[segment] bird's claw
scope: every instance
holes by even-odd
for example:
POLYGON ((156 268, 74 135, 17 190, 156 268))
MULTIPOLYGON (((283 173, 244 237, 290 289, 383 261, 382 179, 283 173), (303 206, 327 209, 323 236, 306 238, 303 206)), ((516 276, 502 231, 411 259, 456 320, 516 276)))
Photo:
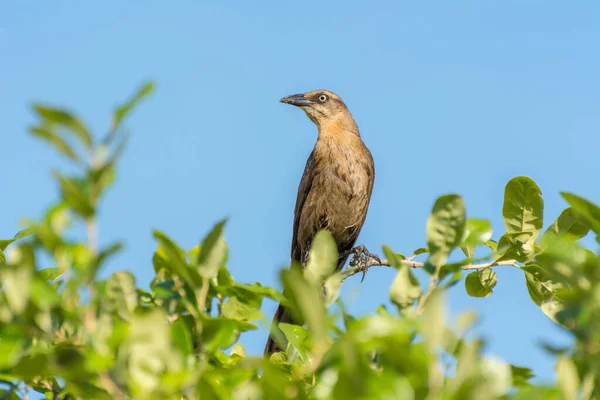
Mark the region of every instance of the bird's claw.
POLYGON ((365 278, 368 269, 372 266, 381 264, 380 258, 376 255, 368 251, 364 245, 359 245, 350 250, 347 254, 353 254, 353 258, 349 261, 351 266, 358 266, 362 274, 361 282, 363 282, 365 278))

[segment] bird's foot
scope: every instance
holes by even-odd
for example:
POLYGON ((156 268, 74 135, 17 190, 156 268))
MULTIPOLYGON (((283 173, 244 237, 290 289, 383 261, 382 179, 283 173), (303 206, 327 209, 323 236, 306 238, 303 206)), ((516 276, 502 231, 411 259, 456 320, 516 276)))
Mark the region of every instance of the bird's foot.
POLYGON ((381 264, 380 258, 376 255, 368 251, 364 245, 359 245, 350 250, 346 255, 353 254, 353 258, 349 261, 351 266, 358 266, 362 274, 361 282, 364 281, 365 276, 368 269, 372 266, 381 264))

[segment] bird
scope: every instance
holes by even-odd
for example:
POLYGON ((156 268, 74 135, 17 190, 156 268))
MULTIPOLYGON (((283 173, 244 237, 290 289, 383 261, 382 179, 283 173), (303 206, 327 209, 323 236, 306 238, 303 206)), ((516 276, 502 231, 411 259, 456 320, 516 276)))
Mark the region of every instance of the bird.
MULTIPOLYGON (((336 271, 340 271, 351 253, 366 218, 375 179, 375 168, 372 154, 363 141, 354 118, 344 102, 337 94, 327 90, 320 89, 281 98, 279 102, 299 107, 317 127, 318 133, 315 145, 307 160, 304 171, 299 184, 294 212, 291 254, 292 263, 299 263, 304 267, 308 261, 309 250, 313 238, 319 230, 326 229, 331 233, 337 245, 339 257, 336 271)), ((290 311, 280 303, 272 321, 271 332, 265 345, 264 354, 267 357, 276 352, 283 351, 283 344, 276 343, 274 336, 283 337, 278 333, 278 324, 282 322, 295 324, 290 311)))

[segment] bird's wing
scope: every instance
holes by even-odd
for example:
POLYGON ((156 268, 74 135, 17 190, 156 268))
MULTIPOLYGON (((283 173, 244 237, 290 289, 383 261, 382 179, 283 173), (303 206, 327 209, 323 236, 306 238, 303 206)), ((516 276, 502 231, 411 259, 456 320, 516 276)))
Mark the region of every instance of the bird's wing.
POLYGON ((291 246, 291 258, 299 262, 302 262, 301 250, 297 243, 299 222, 303 207, 311 188, 313 181, 314 150, 309 156, 299 185, 294 213, 293 234, 291 246))

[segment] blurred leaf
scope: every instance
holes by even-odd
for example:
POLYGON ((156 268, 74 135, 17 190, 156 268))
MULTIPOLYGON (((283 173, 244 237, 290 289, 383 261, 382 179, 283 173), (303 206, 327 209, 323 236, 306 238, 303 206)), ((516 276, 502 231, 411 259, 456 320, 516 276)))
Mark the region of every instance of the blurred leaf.
POLYGON ((527 232, 531 233, 531 239, 535 240, 541 230, 543 222, 543 209, 544 205, 540 188, 530 177, 520 176, 512 179, 508 182, 505 188, 503 210, 503 218, 508 233, 527 232))
POLYGON ((520 386, 527 385, 529 380, 535 377, 535 375, 531 369, 529 368, 512 365, 510 365, 512 374, 512 384, 515 386, 520 386))
POLYGON ((33 233, 33 229, 31 228, 26 228, 16 233, 12 239, 0 240, 0 251, 4 251, 9 245, 22 238, 29 236, 33 233))
POLYGON ((88 197, 89 192, 88 183, 82 179, 73 177, 69 178, 64 176, 59 173, 54 173, 54 176, 58 179, 62 195, 69 206, 83 217, 86 218, 93 216, 95 212, 94 206, 90 203, 90 199, 88 197))
POLYGON ((323 283, 326 278, 335 272, 338 262, 338 250, 334 239, 331 233, 327 230, 319 230, 311 243, 308 262, 304 271, 304 275, 312 285, 319 285, 323 283))
POLYGON ((419 299, 422 293, 422 290, 419 282, 412 272, 410 267, 402 262, 398 257, 396 257, 389 247, 383 246, 384 253, 388 259, 397 270, 396 276, 390 288, 390 298, 393 303, 395 303, 401 312, 413 305, 415 301, 419 299))
POLYGON ((548 234, 561 234, 566 235, 572 239, 576 240, 586 236, 590 229, 590 225, 587 219, 578 214, 571 206, 562 211, 559 217, 548 228, 544 234, 544 236, 548 234))
POLYGON ((233 357, 234 354, 236 354, 242 357, 246 357, 246 351, 242 343, 236 343, 232 348, 230 353, 233 357))
POLYGON ((565 192, 560 192, 563 197, 571 206, 575 211, 587 219, 590 224, 591 229, 597 234, 600 234, 600 207, 581 197, 571 193, 565 192))
POLYGON ((198 259, 198 273, 204 278, 212 279, 217 276, 220 267, 225 263, 227 255, 227 245, 223 237, 223 230, 226 220, 222 220, 214 226, 210 233, 203 239, 200 249, 198 259))
POLYGON ((305 341, 308 336, 308 332, 301 326, 284 323, 280 323, 279 327, 284 334, 289 344, 293 346, 298 352, 302 360, 306 361, 308 359, 307 354, 307 347, 305 341))
POLYGON ((492 289, 496 286, 497 280, 496 274, 492 268, 485 268, 469 273, 465 280, 465 287, 468 294, 473 297, 480 297, 478 298, 486 297, 492 294, 492 289))
POLYGON ((427 223, 427 240, 430 251, 428 262, 438 269, 445 263, 452 249, 459 245, 464 233, 465 227, 465 209, 464 200, 459 195, 450 194, 438 198, 435 203, 427 223))
POLYGON ((112 300, 117 310, 121 315, 128 316, 132 315, 138 304, 138 296, 135 285, 135 278, 130 272, 122 271, 113 273, 109 278, 107 282, 106 289, 107 297, 112 300))
POLYGON ((242 303, 235 297, 231 297, 223 304, 222 309, 223 316, 233 319, 250 320, 257 320, 262 318, 263 316, 262 312, 258 309, 250 305, 242 303))
POLYGON ((201 335, 203 346, 207 351, 214 351, 218 349, 223 349, 228 347, 235 343, 238 340, 240 333, 239 325, 234 321, 227 318, 219 317, 217 318, 208 318, 203 321, 203 327, 201 335))
POLYGON ((487 387, 487 395, 491 398, 497 398, 506 394, 510 389, 512 385, 512 370, 510 365, 501 360, 493 358, 486 358, 481 361, 481 371, 483 376, 489 381, 489 385, 487 387))
POLYGON ((4 292, 8 304, 13 313, 17 314, 23 312, 27 306, 31 292, 30 286, 33 278, 35 262, 33 250, 31 246, 27 244, 23 244, 18 248, 19 256, 19 260, 18 264, 12 264, 4 266, 0 271, 3 285, 4 292))
MULTIPOLYGON (((134 109, 137 104, 151 93, 154 89, 154 83, 150 81, 144 83, 131 97, 128 101, 121 105, 116 108, 113 115, 112 132, 116 131, 119 127, 124 118, 134 109)), ((112 139, 112 135, 106 138, 105 141, 107 144, 112 139)))
POLYGON ((69 159, 75 161, 79 161, 79 158, 75 151, 73 150, 66 140, 65 140, 57 134, 47 127, 39 126, 29 127, 30 132, 34 135, 38 137, 52 145, 58 151, 69 159))
POLYGON ((202 284, 202 280, 197 271, 189 266, 185 260, 183 251, 167 236, 163 233, 157 230, 153 230, 153 235, 160 245, 159 252, 164 253, 164 257, 157 251, 153 260, 156 268, 157 264, 180 276, 193 288, 199 288, 202 284))
POLYGON ((492 233, 492 226, 490 221, 485 219, 478 219, 468 218, 466 221, 464 236, 461 245, 466 246, 475 246, 479 245, 484 244, 491 239, 492 233))
POLYGON ((193 350, 193 347, 191 335, 187 325, 181 320, 177 320, 172 324, 171 333, 175 345, 184 356, 188 356, 192 354, 193 350))
POLYGON ((525 274, 527 288, 530 296, 535 303, 541 308, 543 312, 555 322, 557 322, 556 315, 559 311, 563 309, 562 302, 555 293, 559 289, 563 287, 561 283, 554 281, 549 273, 539 266, 534 264, 530 264, 522 268, 525 274))
POLYGON ((14 325, 0 325, 0 344, 0 370, 3 371, 14 366, 20 359, 22 355, 22 352, 26 344, 26 336, 22 328, 14 325))
POLYGON ((33 106, 34 111, 38 114, 38 116, 49 123, 59 125, 71 131, 75 136, 79 138, 88 149, 92 147, 92 141, 91 136, 83 123, 68 111, 61 109, 44 106, 35 103, 33 106))
POLYGON ((294 317, 294 321, 301 321, 306 322, 315 342, 325 339, 327 330, 326 323, 326 312, 321 294, 320 287, 312 284, 298 268, 289 268, 291 269, 282 271, 282 279, 284 286, 284 292, 289 301, 292 306, 290 311, 294 317))
POLYGON ((556 368, 558 376, 558 381, 562 395, 564 400, 577 400, 578 398, 579 376, 575 364, 571 360, 564 356, 560 356, 557 361, 556 368))
POLYGON ((446 325, 446 312, 444 308, 444 293, 439 290, 434 290, 427 301, 423 310, 422 329, 421 327, 422 333, 426 339, 427 343, 430 347, 430 351, 435 352, 439 346, 441 346, 445 331, 439 328, 446 325))
POLYGON ((497 248, 497 242, 493 240, 489 240, 484 243, 484 244, 493 251, 495 252, 497 248))
POLYGON ((427 248, 418 248, 413 252, 413 256, 415 256, 429 252, 429 249, 427 248))

